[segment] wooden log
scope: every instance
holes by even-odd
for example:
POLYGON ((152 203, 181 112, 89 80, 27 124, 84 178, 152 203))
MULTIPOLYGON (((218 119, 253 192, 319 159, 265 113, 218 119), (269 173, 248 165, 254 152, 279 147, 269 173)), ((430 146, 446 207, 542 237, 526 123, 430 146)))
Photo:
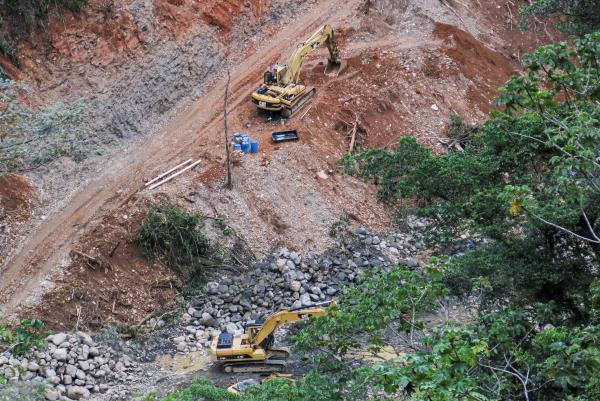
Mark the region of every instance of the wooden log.
POLYGON ((157 183, 156 183, 149 187, 150 191, 151 190, 171 180, 181 174, 194 167, 201 162, 201 158, 195 162, 181 170, 165 178, 157 183))
POLYGON ((189 163, 194 159, 191 158, 187 160, 174 167, 151 180, 147 182, 146 182, 144 186, 148 186, 176 170, 189 163))

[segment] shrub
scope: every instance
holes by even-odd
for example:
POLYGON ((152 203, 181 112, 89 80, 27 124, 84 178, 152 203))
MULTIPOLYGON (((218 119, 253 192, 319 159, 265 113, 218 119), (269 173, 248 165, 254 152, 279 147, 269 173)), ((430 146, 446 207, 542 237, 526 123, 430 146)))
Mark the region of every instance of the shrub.
POLYGON ((527 5, 522 7, 520 11, 522 19, 522 27, 526 30, 533 15, 544 17, 555 15, 560 15, 566 17, 566 24, 564 21, 559 23, 558 28, 563 31, 572 34, 581 35, 593 32, 600 28, 600 14, 597 9, 599 3, 595 0, 536 0, 527 5))
POLYGON ((23 320, 20 325, 10 328, 3 324, 0 324, 0 351, 3 349, 8 350, 15 355, 23 355, 28 353, 33 347, 43 347, 45 344, 46 329, 42 321, 38 320, 23 320))
POLYGON ((205 266, 214 265, 214 260, 218 258, 217 251, 202 232, 203 222, 202 216, 185 212, 177 205, 159 205, 152 207, 143 223, 137 238, 138 244, 143 254, 148 258, 161 261, 183 276, 189 283, 203 279, 205 266))

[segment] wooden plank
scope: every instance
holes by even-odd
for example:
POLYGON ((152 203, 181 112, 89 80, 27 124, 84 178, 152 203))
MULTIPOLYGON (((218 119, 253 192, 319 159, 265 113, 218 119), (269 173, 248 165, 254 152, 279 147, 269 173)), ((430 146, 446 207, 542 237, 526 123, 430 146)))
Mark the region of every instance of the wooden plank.
POLYGON ((201 162, 201 158, 195 162, 181 170, 169 176, 155 184, 154 184, 148 188, 151 190, 171 180, 181 174, 194 167, 201 162))
POLYGON ((176 170, 185 165, 189 163, 194 159, 191 158, 187 160, 172 168, 164 173, 163 173, 151 180, 147 182, 146 182, 144 186, 148 186, 176 170))

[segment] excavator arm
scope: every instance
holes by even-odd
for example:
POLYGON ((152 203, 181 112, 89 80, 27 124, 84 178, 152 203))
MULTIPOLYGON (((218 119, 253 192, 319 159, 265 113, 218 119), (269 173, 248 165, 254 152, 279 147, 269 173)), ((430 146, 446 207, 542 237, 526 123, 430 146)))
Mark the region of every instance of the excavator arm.
POLYGON ((328 301, 309 307, 304 307, 287 310, 281 310, 269 316, 265 321, 260 329, 255 333, 253 337, 249 339, 252 344, 259 345, 265 340, 279 327, 285 324, 297 321, 309 319, 312 316, 321 316, 327 314, 327 307, 336 305, 335 301, 328 301))
POLYGON ((329 66, 338 66, 342 63, 337 46, 332 25, 326 24, 313 33, 305 42, 299 45, 290 57, 287 64, 285 73, 282 79, 282 85, 284 86, 291 83, 295 84, 299 81, 302 62, 304 57, 325 42, 330 53, 329 62, 329 66))

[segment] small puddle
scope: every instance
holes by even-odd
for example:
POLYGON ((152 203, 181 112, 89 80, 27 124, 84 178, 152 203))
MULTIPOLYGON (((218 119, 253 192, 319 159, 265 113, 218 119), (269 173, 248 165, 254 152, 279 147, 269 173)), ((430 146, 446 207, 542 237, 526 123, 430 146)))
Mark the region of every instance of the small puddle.
POLYGON ((399 357, 401 353, 396 352, 392 346, 386 345, 380 349, 377 353, 366 350, 359 350, 349 353, 365 361, 376 363, 377 362, 387 361, 392 360, 399 357))
POLYGON ((185 354, 165 355, 158 356, 156 359, 157 363, 164 368, 182 374, 208 370, 212 363, 210 356, 205 350, 190 352, 185 354))

